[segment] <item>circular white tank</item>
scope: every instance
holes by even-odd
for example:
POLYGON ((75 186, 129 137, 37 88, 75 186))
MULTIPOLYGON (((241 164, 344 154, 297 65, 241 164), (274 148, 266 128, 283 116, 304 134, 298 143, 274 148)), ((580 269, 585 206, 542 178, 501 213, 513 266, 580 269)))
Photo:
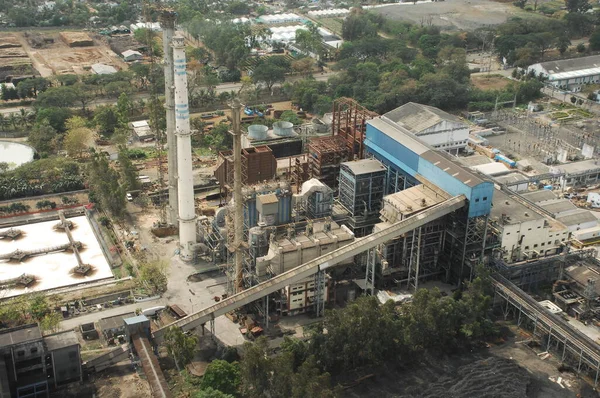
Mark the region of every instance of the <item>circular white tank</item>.
POLYGON ((250 125, 248 128, 248 138, 252 140, 263 140, 267 138, 267 135, 268 127, 264 125, 250 125))
POLYGON ((273 131, 275 135, 280 136, 292 136, 293 134, 293 124, 289 122, 285 121, 278 121, 273 124, 273 131))

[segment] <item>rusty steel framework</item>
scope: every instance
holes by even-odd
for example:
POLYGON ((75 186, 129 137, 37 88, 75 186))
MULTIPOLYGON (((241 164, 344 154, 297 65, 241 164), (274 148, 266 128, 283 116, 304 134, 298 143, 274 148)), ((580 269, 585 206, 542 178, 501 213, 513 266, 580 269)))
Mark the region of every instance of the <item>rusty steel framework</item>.
POLYGON ((333 103, 332 135, 343 137, 351 154, 351 158, 364 159, 364 141, 366 129, 366 122, 380 115, 365 108, 353 99, 344 97, 336 99, 333 103))
POLYGON ((340 164, 351 159, 350 149, 347 146, 343 138, 338 136, 326 137, 311 138, 308 145, 309 159, 309 168, 311 178, 316 178, 336 191, 338 184, 338 179, 340 168, 340 164))

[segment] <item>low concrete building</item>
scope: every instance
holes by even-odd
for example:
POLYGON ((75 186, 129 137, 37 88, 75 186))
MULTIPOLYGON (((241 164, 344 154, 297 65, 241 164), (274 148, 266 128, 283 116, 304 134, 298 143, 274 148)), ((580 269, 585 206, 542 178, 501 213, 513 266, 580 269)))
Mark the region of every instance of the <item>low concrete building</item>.
POLYGON ((491 212, 492 225, 500 239, 501 255, 505 263, 510 263, 559 253, 569 238, 569 229, 562 223, 540 212, 533 207, 529 207, 514 199, 502 191, 496 190, 493 197, 493 206, 491 212))
POLYGON ((141 142, 145 142, 154 140, 155 135, 149 125, 148 120, 143 120, 141 121, 135 121, 130 123, 131 128, 135 139, 141 142))
POLYGON ((64 332, 42 337, 38 324, 30 324, 0 331, 0 397, 47 397, 51 390, 69 382, 82 380, 82 373, 79 341, 73 331, 64 332))
POLYGON ((109 340, 119 335, 124 335, 125 331, 125 326, 124 319, 134 317, 137 315, 134 313, 125 313, 123 314, 114 316, 101 319, 98 323, 99 328, 105 338, 105 339, 109 340))
POLYGON ((516 172, 513 172, 508 174, 500 176, 494 177, 494 180, 500 184, 507 185, 508 189, 515 192, 527 192, 529 184, 529 178, 520 173, 516 172))
POLYGON ((582 161, 563 164, 562 165, 554 166, 553 170, 560 173, 565 173, 560 178, 559 182, 563 188, 577 186, 595 184, 600 182, 600 165, 598 161, 599 160, 591 159, 582 161))
POLYGON ((96 74, 101 75, 106 75, 113 74, 117 72, 117 69, 110 65, 108 65, 100 63, 96 63, 96 64, 91 65, 91 71, 96 74))
POLYGON ((383 115, 389 119, 408 130, 424 142, 436 148, 456 154, 468 145, 469 131, 469 126, 459 118, 437 108, 425 105, 410 102, 383 115))
POLYGON ((126 50, 121 53, 122 58, 123 56, 124 61, 129 62, 138 61, 143 59, 143 55, 139 52, 134 50, 126 50))
POLYGON ((600 55, 552 61, 533 64, 527 68, 527 73, 533 72, 538 76, 540 75, 547 78, 548 83, 560 89, 577 92, 581 90, 586 84, 593 84, 600 83, 600 55))

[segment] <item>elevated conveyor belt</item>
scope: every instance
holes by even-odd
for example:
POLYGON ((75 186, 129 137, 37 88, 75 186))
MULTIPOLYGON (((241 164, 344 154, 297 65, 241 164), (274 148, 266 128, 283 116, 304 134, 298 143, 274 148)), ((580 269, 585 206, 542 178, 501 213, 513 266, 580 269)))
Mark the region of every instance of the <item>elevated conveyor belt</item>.
POLYGON ((160 343, 164 334, 169 327, 175 326, 187 330, 195 328, 204 324, 213 319, 282 289, 286 286, 298 282, 315 274, 320 271, 336 265, 341 262, 390 240, 402 234, 406 233, 459 209, 465 205, 466 199, 463 194, 452 198, 392 225, 388 228, 356 240, 351 243, 290 270, 237 294, 231 296, 217 303, 157 330, 153 333, 155 340, 160 343))

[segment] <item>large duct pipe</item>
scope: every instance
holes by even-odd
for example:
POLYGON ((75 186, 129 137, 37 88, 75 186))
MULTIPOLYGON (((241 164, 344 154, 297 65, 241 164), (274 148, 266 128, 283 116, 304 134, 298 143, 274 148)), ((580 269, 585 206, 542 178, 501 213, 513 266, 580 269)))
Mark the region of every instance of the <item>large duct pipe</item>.
POLYGON ((180 256, 183 261, 193 261, 194 254, 193 250, 196 243, 196 219, 194 199, 192 165, 191 134, 189 116, 187 79, 185 49, 183 37, 175 36, 172 41, 174 64, 175 102, 175 131, 177 139, 177 162, 178 184, 179 229, 180 247, 180 256))
POLYGON ((168 153, 168 184, 169 202, 167 216, 168 214, 168 222, 174 225, 176 224, 178 217, 177 151, 175 131, 174 82, 173 53, 171 45, 174 34, 175 26, 176 13, 169 10, 164 10, 161 15, 161 26, 163 30, 163 39, 164 61, 166 121, 166 130, 168 153))

